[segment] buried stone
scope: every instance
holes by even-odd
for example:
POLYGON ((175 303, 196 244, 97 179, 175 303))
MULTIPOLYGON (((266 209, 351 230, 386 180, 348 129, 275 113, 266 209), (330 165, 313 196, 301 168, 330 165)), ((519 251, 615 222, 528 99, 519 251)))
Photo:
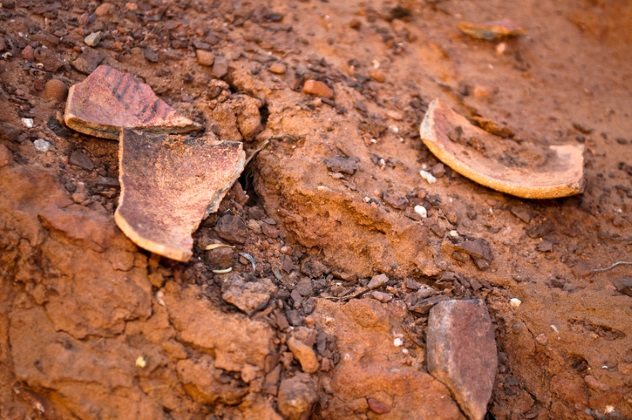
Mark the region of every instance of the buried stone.
POLYGON ((480 420, 484 418, 493 388, 497 366, 497 351, 493 327, 486 307, 481 300, 445 300, 432 307, 429 314, 427 336, 427 362, 429 372, 438 380, 447 386, 462 409, 470 419, 480 420))
POLYGON ((120 229, 137 245, 154 253, 179 261, 187 261, 192 257, 193 233, 208 214, 216 211, 221 200, 243 170, 245 163, 245 155, 240 142, 218 142, 212 134, 196 137, 150 133, 125 128, 120 134, 119 159, 119 179, 121 187, 119 205, 115 213, 115 220, 120 229))
POLYGON ((83 81, 72 86, 69 91, 64 116, 65 123, 71 128, 82 133, 104 138, 118 139, 120 131, 125 128, 138 129, 143 129, 149 132, 176 134, 192 132, 201 129, 199 125, 179 113, 165 102, 156 96, 150 86, 142 82, 132 74, 122 72, 107 65, 101 65, 95 70, 83 81))

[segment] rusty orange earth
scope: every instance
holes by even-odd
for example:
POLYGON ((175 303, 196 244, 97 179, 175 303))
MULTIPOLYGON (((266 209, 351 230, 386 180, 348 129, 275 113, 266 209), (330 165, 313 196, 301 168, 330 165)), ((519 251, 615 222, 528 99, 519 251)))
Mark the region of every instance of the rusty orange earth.
POLYGON ((152 132, 169 133, 186 133, 199 130, 200 125, 182 115, 164 101, 157 97, 149 85, 142 82, 134 75, 120 71, 107 65, 101 65, 81 82, 74 85, 69 89, 64 118, 65 123, 71 128, 79 132, 102 138, 117 139, 122 128, 145 129, 152 132))

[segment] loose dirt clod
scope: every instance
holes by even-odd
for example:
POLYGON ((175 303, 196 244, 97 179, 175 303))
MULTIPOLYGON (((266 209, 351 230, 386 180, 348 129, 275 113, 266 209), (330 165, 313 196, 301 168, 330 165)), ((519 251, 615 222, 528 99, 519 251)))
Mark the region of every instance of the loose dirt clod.
POLYGON ((116 223, 127 236, 139 246, 150 251, 178 261, 187 261, 191 258, 193 241, 191 235, 197 228, 202 219, 216 210, 221 200, 242 171, 245 163, 245 155, 240 142, 219 142, 211 135, 195 138, 175 135, 153 134, 127 129, 121 133, 119 152, 119 177, 121 193, 115 216, 116 223))
POLYGON ((117 139, 122 128, 145 129, 151 132, 166 133, 186 133, 200 129, 199 125, 180 114, 174 109, 155 95, 151 88, 131 74, 122 72, 107 65, 101 65, 83 81, 72 86, 69 91, 64 117, 65 124, 77 131, 102 138, 117 139))
POLYGON ((540 149, 523 143, 519 145, 508 142, 472 125, 469 121, 436 99, 429 106, 420 128, 420 134, 424 143, 437 158, 464 176, 480 184, 502 192, 524 198, 541 199, 562 197, 582 193, 584 184, 583 175, 583 145, 558 145, 540 149))

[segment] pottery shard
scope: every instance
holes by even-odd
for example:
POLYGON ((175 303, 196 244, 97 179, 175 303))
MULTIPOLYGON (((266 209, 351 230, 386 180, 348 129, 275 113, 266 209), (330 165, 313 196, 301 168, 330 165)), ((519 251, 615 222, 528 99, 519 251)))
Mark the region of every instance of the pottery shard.
POLYGON ((69 91, 65 111, 64 120, 67 125, 77 131, 98 137, 116 139, 123 128, 145 129, 152 132, 167 133, 186 133, 200 129, 200 125, 181 115, 174 109, 156 96, 151 87, 137 79, 134 75, 117 70, 107 65, 100 65, 83 81, 72 86, 69 91))
POLYGON ((583 146, 574 144, 539 147, 532 144, 499 138, 473 125, 465 118, 435 99, 429 106, 420 128, 420 134, 424 143, 439 160, 464 176, 480 184, 502 192, 524 198, 539 199, 562 197, 582 193, 584 184, 583 173, 583 146))
POLYGON ((489 315, 484 303, 478 300, 447 300, 438 303, 431 309, 428 322, 427 339, 427 363, 430 373, 449 388, 464 412, 472 419, 483 419, 493 388, 497 365, 497 352, 494 333, 489 315))
POLYGON ((245 155, 240 142, 218 142, 210 135, 194 138, 176 135, 154 134, 126 129, 120 135, 119 160, 119 180, 121 187, 119 205, 115 213, 115 220, 120 229, 137 245, 150 251, 178 261, 187 261, 191 258, 193 241, 191 236, 203 218, 216 211, 222 198, 244 169, 245 155))
POLYGON ((474 38, 492 41, 510 37, 517 37, 525 34, 525 30, 509 19, 503 19, 503 20, 479 23, 469 22, 460 22, 457 26, 463 33, 474 38))

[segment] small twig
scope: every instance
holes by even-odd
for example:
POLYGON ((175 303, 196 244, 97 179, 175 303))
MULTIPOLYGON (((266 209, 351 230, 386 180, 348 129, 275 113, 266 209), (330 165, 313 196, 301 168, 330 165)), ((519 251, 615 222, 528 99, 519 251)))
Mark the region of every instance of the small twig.
POLYGON ((262 144, 257 147, 246 160, 244 167, 248 165, 253 158, 261 151, 266 148, 269 144, 269 140, 267 139, 262 142, 262 144))
POLYGON ((598 268, 591 270, 590 269, 590 273, 594 273, 605 272, 610 270, 620 265, 632 265, 632 261, 626 261, 620 260, 622 261, 617 261, 612 264, 609 266, 602 268, 598 268))
POLYGON ((322 296, 323 298, 331 300, 335 300, 352 299, 357 297, 368 291, 369 289, 364 287, 360 287, 360 288, 348 294, 340 296, 322 296))

